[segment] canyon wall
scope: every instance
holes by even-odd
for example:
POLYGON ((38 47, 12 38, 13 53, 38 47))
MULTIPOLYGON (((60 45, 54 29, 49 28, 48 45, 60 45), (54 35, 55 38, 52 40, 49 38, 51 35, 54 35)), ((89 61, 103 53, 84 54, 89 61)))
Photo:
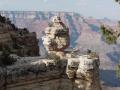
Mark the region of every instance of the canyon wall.
POLYGON ((17 27, 12 23, 11 22, 8 18, 1 16, 0 17, 0 51, 5 48, 5 49, 9 50, 10 53, 12 53, 16 54, 20 56, 37 56, 39 55, 39 51, 38 40, 35 32, 30 32, 25 28, 19 28, 17 27))
MULTIPOLYGON (((43 36, 43 32, 48 25, 48 23, 51 17, 55 15, 56 15, 60 16, 62 20, 69 28, 70 38, 71 38, 70 42, 70 46, 79 48, 82 50, 91 49, 99 53, 100 61, 100 76, 103 86, 104 89, 107 90, 119 90, 120 86, 120 81, 116 76, 116 71, 115 73, 116 65, 118 64, 120 56, 120 40, 118 40, 118 44, 116 45, 109 45, 105 43, 101 35, 99 26, 103 23, 108 25, 112 27, 112 28, 116 28, 117 27, 117 23, 115 20, 111 20, 107 18, 99 19, 98 19, 91 17, 88 18, 83 16, 82 14, 71 12, 54 12, 36 11, 0 11, 1 14, 7 17, 9 17, 12 22, 13 23, 17 26, 21 28, 27 27, 30 32, 35 32, 37 33, 37 37, 39 38, 43 36)), ((39 45, 41 47, 42 47, 41 51, 43 54, 44 50, 43 49, 41 39, 39 45)))

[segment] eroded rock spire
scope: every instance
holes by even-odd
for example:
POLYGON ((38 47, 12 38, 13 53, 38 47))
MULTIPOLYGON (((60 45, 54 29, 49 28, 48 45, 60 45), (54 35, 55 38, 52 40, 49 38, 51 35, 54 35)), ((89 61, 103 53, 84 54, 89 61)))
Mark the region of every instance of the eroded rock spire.
POLYGON ((64 48, 65 50, 69 45, 69 30, 62 21, 60 17, 56 16, 52 17, 48 27, 45 29, 45 36, 41 39, 43 39, 43 43, 48 53, 55 53, 64 52, 64 48))

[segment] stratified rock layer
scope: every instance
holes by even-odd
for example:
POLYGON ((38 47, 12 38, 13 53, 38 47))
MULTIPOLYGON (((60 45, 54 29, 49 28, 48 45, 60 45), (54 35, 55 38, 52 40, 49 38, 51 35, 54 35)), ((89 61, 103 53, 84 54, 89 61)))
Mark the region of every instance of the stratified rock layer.
POLYGON ((36 35, 33 31, 33 33, 30 33, 27 29, 23 28, 25 29, 20 29, 15 26, 15 25, 11 23, 11 21, 7 18, 0 16, 0 50, 1 52, 3 48, 5 48, 11 52, 12 53, 16 54, 20 56, 38 56, 39 54, 39 50, 38 41, 36 37, 36 35))

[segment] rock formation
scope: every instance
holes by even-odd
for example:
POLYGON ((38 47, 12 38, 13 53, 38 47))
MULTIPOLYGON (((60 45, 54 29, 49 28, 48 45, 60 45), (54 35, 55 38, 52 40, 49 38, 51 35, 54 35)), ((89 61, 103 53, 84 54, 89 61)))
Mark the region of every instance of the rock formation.
POLYGON ((0 90, 6 90, 4 89, 5 87, 9 90, 101 90, 99 78, 99 59, 97 58, 89 58, 89 55, 83 55, 78 58, 72 58, 67 60, 69 61, 61 60, 61 66, 59 67, 55 64, 54 60, 45 59, 41 59, 36 57, 32 58, 21 58, 13 65, 9 66, 8 65, 6 70, 1 68, 0 69, 0 90), (67 69, 66 71, 66 67, 67 65, 67 69))
MULTIPOLYGON (((100 82, 99 77, 99 57, 95 54, 91 52, 89 54, 80 56, 76 58, 68 58, 68 61, 67 68, 66 72, 68 76, 68 78, 70 78, 75 85, 76 83, 77 88, 81 90, 101 90, 100 82)), ((45 32, 45 36, 43 38, 44 43, 43 41, 43 43, 48 53, 50 53, 54 51, 56 53, 60 51, 64 52, 64 48, 65 49, 68 47, 69 43, 69 34, 68 30, 62 22, 60 18, 56 16, 54 17, 53 17, 51 21, 52 21, 52 22, 48 28, 46 28, 45 32)))
POLYGON ((79 56, 79 58, 74 58, 68 59, 67 69, 66 72, 69 78, 73 80, 75 85, 80 89, 78 90, 101 90, 100 82, 99 77, 99 62, 100 64, 99 59, 97 56, 91 58, 91 56, 89 55, 81 55, 83 56, 79 56))
MULTIPOLYGON (((101 90, 101 88, 99 78, 99 57, 95 54, 89 53, 85 55, 79 55, 79 57, 76 56, 75 58, 67 58, 67 60, 60 59, 58 63, 57 64, 53 57, 53 59, 42 59, 39 57, 19 57, 15 63, 16 64, 14 64, 10 66, 6 66, 6 68, 0 67, 0 90, 7 90, 5 89, 12 90, 101 90), (58 65, 59 63, 59 67, 58 65)), ((63 52, 64 54, 64 49, 68 47, 69 45, 69 31, 65 26, 60 19, 61 18, 54 16, 56 17, 53 17, 51 25, 45 30, 45 35, 43 38, 43 42, 48 53, 53 53, 63 52)), ((16 46, 28 46, 32 44, 23 42, 23 38, 26 39, 25 36, 27 36, 26 32, 27 33, 28 33, 25 28, 25 30, 19 31, 17 36, 13 34, 12 35, 16 36, 11 39, 17 41, 16 44, 19 44, 16 46), (18 40, 15 38, 20 34, 19 38, 17 38, 18 40)), ((14 45, 14 43, 10 44, 13 45, 14 45)), ((31 45, 35 46, 34 44, 31 45)), ((28 38, 27 40, 25 40, 27 42, 28 38)))
POLYGON ((38 39, 37 41, 36 35, 33 31, 33 33, 31 33, 26 29, 25 28, 23 29, 17 28, 14 24, 13 25, 9 19, 4 17, 0 16, 0 51, 4 48, 10 49, 9 50, 10 52, 16 54, 20 56, 38 56, 39 54, 38 39))
POLYGON ((52 16, 51 23, 50 21, 49 25, 45 30, 45 36, 43 38, 43 43, 48 53, 51 53, 56 52, 54 53, 59 52, 64 52, 64 48, 65 50, 69 45, 69 30, 62 22, 60 18, 61 17, 54 16, 53 18, 52 16))

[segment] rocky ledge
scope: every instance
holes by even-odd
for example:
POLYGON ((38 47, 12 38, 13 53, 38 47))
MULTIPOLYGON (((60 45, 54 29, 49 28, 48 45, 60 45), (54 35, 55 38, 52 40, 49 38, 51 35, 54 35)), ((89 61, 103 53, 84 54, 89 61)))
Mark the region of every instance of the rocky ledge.
POLYGON ((58 63, 61 65, 56 64, 54 60, 45 59, 41 59, 38 57, 34 57, 34 59, 29 57, 30 58, 19 58, 19 59, 14 65, 1 68, 0 69, 0 90, 5 90, 6 87, 7 89, 8 90, 101 90, 99 79, 99 59, 97 58, 91 58, 91 59, 87 56, 81 56, 77 58, 72 58, 67 60, 63 60, 59 61, 62 63, 58 63), (82 69, 81 67, 82 64, 82 69), (85 67, 87 66, 88 68, 85 67), (84 62, 81 62, 82 61, 84 62))

